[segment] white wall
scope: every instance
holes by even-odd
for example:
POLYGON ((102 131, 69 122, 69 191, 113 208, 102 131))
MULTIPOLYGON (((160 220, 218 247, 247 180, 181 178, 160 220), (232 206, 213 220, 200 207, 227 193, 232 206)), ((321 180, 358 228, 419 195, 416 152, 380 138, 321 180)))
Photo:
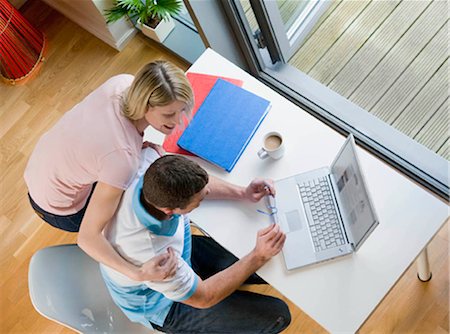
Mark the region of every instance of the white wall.
POLYGON ((211 48, 218 53, 246 71, 248 67, 237 42, 233 31, 230 26, 229 22, 222 6, 219 0, 191 0, 189 3, 195 14, 198 20, 211 48))

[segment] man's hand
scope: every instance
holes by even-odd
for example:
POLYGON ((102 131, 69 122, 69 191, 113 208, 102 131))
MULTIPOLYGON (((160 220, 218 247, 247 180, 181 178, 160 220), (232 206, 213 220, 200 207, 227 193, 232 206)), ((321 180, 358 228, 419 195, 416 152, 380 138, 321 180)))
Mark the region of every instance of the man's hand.
POLYGON ((217 304, 231 294, 243 284, 248 277, 263 266, 267 261, 280 252, 284 244, 286 237, 284 233, 280 230, 279 225, 273 224, 266 228, 260 230, 257 234, 257 239, 255 248, 248 254, 243 257, 224 270, 220 271, 204 280, 200 279, 197 288, 191 297, 181 302, 197 308, 209 308, 217 304))
POLYGON ((148 261, 143 264, 140 269, 139 276, 139 281, 161 281, 168 278, 172 277, 176 272, 178 261, 177 257, 174 252, 172 248, 168 247, 168 252, 154 257, 148 261))
POLYGON ((274 185, 272 180, 266 179, 257 179, 259 178, 255 179, 246 187, 245 192, 245 198, 253 202, 257 202, 267 195, 271 195, 274 196, 275 194, 275 190, 274 185))
POLYGON ((142 145, 142 149, 148 148, 149 147, 153 149, 161 156, 165 155, 166 153, 166 152, 161 145, 156 144, 151 142, 145 141, 142 145))
POLYGON ((279 253, 282 249, 283 246, 286 239, 286 235, 281 230, 279 224, 272 224, 265 228, 258 231, 256 245, 253 251, 253 253, 258 261, 261 261, 261 265, 263 264, 279 253))

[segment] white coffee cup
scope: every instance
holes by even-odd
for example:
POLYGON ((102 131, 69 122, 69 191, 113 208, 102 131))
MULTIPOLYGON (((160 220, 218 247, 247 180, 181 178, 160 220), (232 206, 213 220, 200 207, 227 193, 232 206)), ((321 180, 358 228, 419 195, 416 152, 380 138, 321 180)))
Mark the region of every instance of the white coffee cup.
POLYGON ((279 132, 273 131, 266 134, 263 139, 263 146, 257 153, 259 158, 264 159, 270 157, 273 159, 280 159, 284 154, 284 148, 282 135, 279 132))

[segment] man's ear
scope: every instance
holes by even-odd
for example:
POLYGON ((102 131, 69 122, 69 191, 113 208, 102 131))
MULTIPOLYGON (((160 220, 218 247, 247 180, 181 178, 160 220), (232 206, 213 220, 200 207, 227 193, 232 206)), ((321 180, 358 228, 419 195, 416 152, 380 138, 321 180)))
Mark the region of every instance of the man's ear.
POLYGON ((174 213, 175 209, 167 208, 158 208, 159 210, 163 212, 167 215, 172 215, 174 213))

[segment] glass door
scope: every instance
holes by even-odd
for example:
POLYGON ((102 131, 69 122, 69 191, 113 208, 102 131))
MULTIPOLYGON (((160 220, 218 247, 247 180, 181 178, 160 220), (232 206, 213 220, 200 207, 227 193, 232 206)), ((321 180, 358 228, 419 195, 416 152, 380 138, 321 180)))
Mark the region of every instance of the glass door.
POLYGON ((263 2, 269 20, 277 40, 284 61, 287 62, 298 49, 322 15, 332 2, 328 0, 270 0, 263 2))
POLYGON ((450 65, 448 49, 448 33, 450 25, 447 2, 439 0, 336 0, 330 1, 312 0, 308 1, 272 0, 228 0, 233 25, 242 25, 241 49, 254 75, 334 128, 345 133, 352 132, 358 142, 377 155, 446 200, 450 199, 450 125, 449 106, 450 94, 448 76, 450 65))

